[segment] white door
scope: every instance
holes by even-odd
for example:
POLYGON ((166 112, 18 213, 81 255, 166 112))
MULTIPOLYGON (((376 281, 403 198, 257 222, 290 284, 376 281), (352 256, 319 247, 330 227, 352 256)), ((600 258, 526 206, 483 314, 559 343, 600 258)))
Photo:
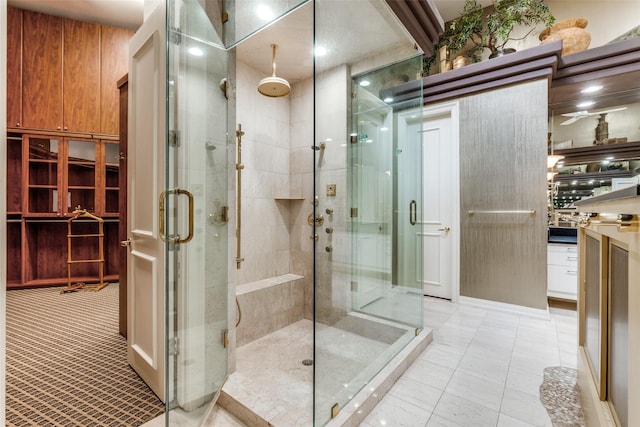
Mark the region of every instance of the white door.
POLYGON ((129 364, 161 400, 165 401, 165 246, 160 235, 160 221, 158 209, 159 198, 165 187, 165 75, 165 34, 164 7, 158 7, 133 37, 130 43, 129 86, 128 173, 129 178, 128 193, 128 221, 129 253, 127 262, 128 274, 128 331, 127 354, 129 364))
POLYGON ((458 182, 458 145, 454 122, 455 110, 447 108, 444 112, 440 109, 425 112, 422 128, 423 160, 422 230, 417 241, 422 245, 423 291, 425 295, 449 299, 455 298, 454 291, 454 282, 457 278, 457 249, 459 197, 458 182))

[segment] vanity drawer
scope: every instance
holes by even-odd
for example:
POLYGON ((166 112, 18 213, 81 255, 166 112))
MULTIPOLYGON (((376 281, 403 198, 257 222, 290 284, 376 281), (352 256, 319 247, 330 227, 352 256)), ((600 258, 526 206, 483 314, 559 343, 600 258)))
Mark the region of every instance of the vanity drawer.
POLYGON ((548 256, 547 263, 548 265, 571 266, 577 266, 578 255, 576 246, 572 246, 548 245, 548 256))
POLYGON ((561 298, 571 300, 577 300, 577 266, 572 267, 553 265, 548 265, 548 281, 547 296, 552 297, 561 298))

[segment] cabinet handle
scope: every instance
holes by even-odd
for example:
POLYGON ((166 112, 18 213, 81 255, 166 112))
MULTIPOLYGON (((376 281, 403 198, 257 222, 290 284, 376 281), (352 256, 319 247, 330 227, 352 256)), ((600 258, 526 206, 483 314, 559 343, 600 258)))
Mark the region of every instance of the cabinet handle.
POLYGON ((68 130, 68 126, 67 128, 65 125, 64 130, 68 130))
POLYGON ((20 127, 20 123, 19 122, 15 124, 17 125, 15 126, 20 127))
POLYGON ((577 261, 577 256, 571 257, 573 256, 567 256, 567 260, 570 261, 577 261))
POLYGON ((59 126, 58 125, 57 130, 61 130, 61 127, 59 126))
POLYGON ((567 270, 566 273, 569 274, 573 275, 577 275, 577 271, 571 270, 567 270))

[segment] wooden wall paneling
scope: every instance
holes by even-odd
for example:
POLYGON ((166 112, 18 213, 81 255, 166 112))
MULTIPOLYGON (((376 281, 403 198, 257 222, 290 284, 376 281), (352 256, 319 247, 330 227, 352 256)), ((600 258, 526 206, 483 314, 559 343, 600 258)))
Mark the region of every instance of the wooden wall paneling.
POLYGON ((100 83, 100 92, 101 96, 100 115, 101 122, 100 133, 107 134, 117 135, 119 132, 119 97, 118 80, 128 71, 128 51, 129 41, 133 34, 131 30, 121 28, 102 25, 101 30, 100 50, 101 54, 100 83))
POLYGON ((6 87, 7 107, 7 126, 11 126, 20 127, 22 123, 22 10, 11 7, 7 7, 7 56, 6 73, 7 83, 6 87))
POLYGON ((22 110, 24 127, 32 128, 60 130, 63 122, 62 113, 62 18, 30 11, 23 10, 23 75, 22 87, 23 101, 22 110))
POLYGON ((96 24, 68 19, 64 19, 63 91, 63 99, 64 113, 63 118, 64 130, 91 133, 99 133, 100 129, 100 49, 100 25, 96 24))

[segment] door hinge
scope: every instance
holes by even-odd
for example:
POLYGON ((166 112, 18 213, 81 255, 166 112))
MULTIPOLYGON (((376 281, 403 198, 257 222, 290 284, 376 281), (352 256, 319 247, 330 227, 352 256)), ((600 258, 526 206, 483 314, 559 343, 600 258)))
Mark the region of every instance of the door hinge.
POLYGON ((229 208, 228 206, 224 206, 222 207, 221 216, 221 221, 224 222, 228 222, 229 220, 229 208))
POLYGON ((169 145, 172 146, 179 146, 180 142, 179 135, 179 131, 175 130, 170 130, 169 133, 169 145))
POLYGON ((229 18, 229 15, 227 11, 223 11, 221 15, 221 19, 222 23, 224 23, 228 22, 229 18))
POLYGON ((223 346, 224 348, 228 348, 229 344, 229 330, 227 329, 226 328, 223 332, 223 346))
POLYGON ((179 351, 179 339, 178 337, 174 337, 169 339, 169 346, 168 350, 170 355, 174 356, 178 355, 179 351))
POLYGON ((351 218, 355 218, 358 217, 358 208, 351 208, 350 215, 351 218))

